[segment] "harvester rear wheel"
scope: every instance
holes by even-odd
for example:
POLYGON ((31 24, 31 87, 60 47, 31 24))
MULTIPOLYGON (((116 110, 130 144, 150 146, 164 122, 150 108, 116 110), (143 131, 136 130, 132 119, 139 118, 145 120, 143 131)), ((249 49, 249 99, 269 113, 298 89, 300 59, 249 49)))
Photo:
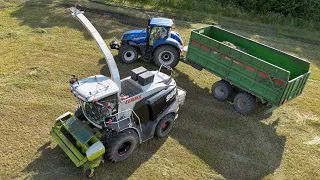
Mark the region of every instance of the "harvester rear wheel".
POLYGON ((104 158, 109 161, 114 162, 118 162, 127 159, 132 153, 136 147, 138 142, 138 137, 137 133, 133 130, 125 130, 125 131, 115 134, 112 135, 107 138, 103 138, 103 140, 102 141, 106 148, 106 151, 104 155, 104 158))
POLYGON ((167 114, 169 115, 164 116, 158 123, 156 127, 155 134, 158 138, 162 138, 168 135, 173 127, 174 123, 174 116, 171 114, 167 114))

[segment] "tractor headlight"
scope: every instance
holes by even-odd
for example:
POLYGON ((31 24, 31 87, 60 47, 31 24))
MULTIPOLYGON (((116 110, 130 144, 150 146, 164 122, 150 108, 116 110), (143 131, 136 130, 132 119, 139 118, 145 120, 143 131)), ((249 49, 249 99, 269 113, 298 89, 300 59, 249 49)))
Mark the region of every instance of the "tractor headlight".
POLYGON ((105 152, 105 148, 101 141, 99 141, 97 142, 90 147, 89 148, 86 152, 87 157, 89 161, 92 161, 103 155, 105 152))

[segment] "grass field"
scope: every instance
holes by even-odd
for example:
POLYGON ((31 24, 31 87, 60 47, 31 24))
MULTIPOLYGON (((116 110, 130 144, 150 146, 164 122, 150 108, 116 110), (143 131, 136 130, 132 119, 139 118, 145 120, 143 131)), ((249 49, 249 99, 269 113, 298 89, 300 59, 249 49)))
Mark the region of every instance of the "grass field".
MULTIPOLYGON (((179 63, 174 72, 175 79, 180 86, 188 91, 185 105, 181 108, 179 118, 170 136, 165 139, 153 139, 139 146, 128 160, 117 164, 106 163, 97 168, 95 179, 262 179, 320 179, 320 48, 317 33, 291 28, 292 32, 304 32, 295 34, 282 31, 281 27, 270 26, 226 18, 218 22, 222 27, 310 61, 312 74, 302 95, 291 102, 278 109, 270 116, 263 116, 263 106, 254 114, 248 117, 241 116, 234 111, 231 103, 218 102, 210 94, 211 84, 220 79, 205 71, 200 72, 183 63, 179 63)), ((77 106, 76 100, 70 92, 68 81, 71 75, 76 73, 81 77, 97 74, 108 74, 103 58, 95 42, 81 25, 64 8, 54 4, 40 5, 12 6, 0 9, 0 137, 0 179, 82 179, 82 168, 76 168, 63 151, 52 142, 49 133, 55 118, 67 111, 74 111, 77 106)), ((145 23, 144 19, 111 13, 102 15, 87 12, 86 15, 96 27, 107 43, 115 36, 120 37, 122 32, 129 29, 144 28, 145 23)), ((203 24, 176 20, 176 29, 187 43, 191 29, 203 26, 203 24)), ((142 65, 149 69, 156 69, 152 65, 142 61, 128 65, 119 63, 119 59, 115 57, 122 77, 126 77, 131 69, 142 65)), ((112 9, 118 12, 128 11, 120 8, 112 9)), ((142 14, 131 9, 131 14, 142 14)), ((116 55, 116 51, 111 52, 116 55)))

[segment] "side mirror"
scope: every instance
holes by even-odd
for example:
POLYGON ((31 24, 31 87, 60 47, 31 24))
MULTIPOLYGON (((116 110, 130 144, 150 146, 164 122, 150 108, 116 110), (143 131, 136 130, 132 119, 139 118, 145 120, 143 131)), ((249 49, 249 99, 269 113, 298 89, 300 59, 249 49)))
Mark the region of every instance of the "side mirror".
POLYGON ((73 84, 73 83, 78 81, 78 76, 74 74, 73 74, 69 82, 71 83, 69 84, 73 84))

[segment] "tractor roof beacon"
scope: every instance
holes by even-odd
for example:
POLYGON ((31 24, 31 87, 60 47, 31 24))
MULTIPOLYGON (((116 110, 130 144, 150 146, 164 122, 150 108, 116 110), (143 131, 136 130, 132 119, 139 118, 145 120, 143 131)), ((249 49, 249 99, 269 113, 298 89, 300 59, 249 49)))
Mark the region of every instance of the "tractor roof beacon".
MULTIPOLYGON (((95 168, 105 159, 114 162, 122 161, 127 158, 133 151, 138 143, 141 143, 155 136, 162 137, 167 136, 173 126, 175 120, 177 119, 179 107, 184 103, 186 92, 177 86, 175 80, 168 75, 161 72, 163 66, 160 67, 159 71, 149 71, 142 67, 137 68, 132 70, 130 76, 120 80, 118 69, 113 57, 101 36, 87 18, 80 11, 75 8, 69 8, 73 16, 77 18, 90 33, 96 41, 104 56, 111 74, 111 79, 102 75, 96 75, 79 80, 75 74, 70 80, 71 91, 80 103, 80 107, 73 113, 68 112, 58 117, 50 132, 52 137, 74 163, 77 167, 84 166, 86 177, 93 177, 95 168)), ((172 70, 169 66, 167 69, 172 70)))
POLYGON ((139 56, 146 61, 152 61, 155 65, 160 66, 163 64, 171 67, 172 68, 176 66, 179 62, 182 51, 183 41, 179 33, 172 31, 173 25, 173 20, 165 18, 149 18, 146 30, 131 30, 123 33, 120 44, 118 43, 116 37, 110 44, 111 49, 118 49, 121 62, 126 63, 132 63, 136 61, 139 56))

